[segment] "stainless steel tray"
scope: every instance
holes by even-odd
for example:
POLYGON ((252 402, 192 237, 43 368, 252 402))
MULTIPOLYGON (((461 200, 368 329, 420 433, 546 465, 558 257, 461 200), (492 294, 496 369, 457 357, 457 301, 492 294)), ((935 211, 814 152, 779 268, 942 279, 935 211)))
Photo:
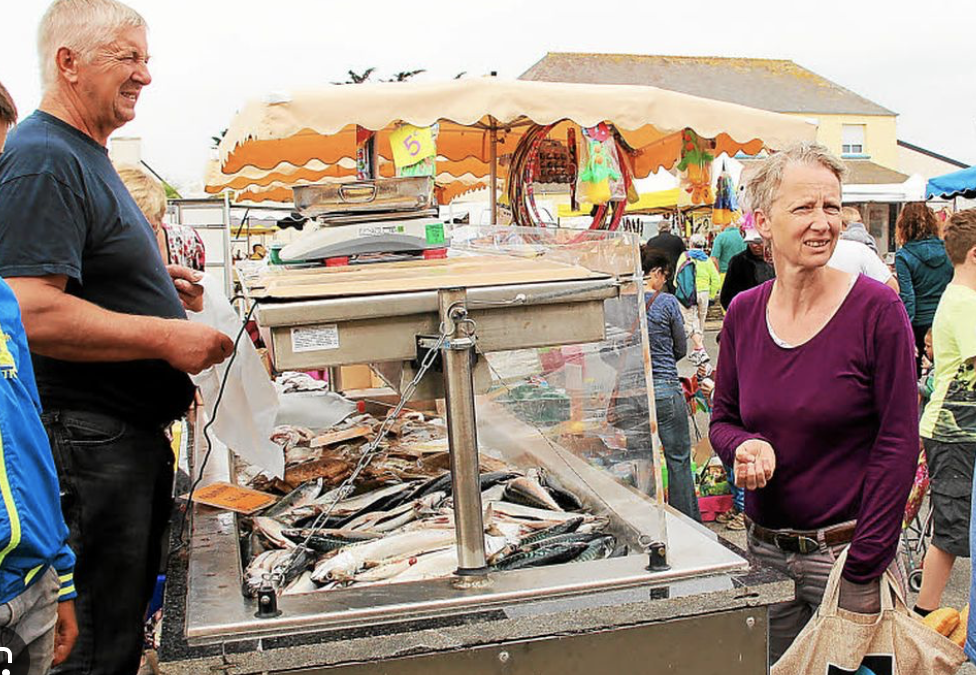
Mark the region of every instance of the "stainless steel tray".
MULTIPOLYGON (((565 486, 578 492, 591 512, 611 516, 612 530, 627 539, 642 535, 658 541, 666 528, 669 548, 669 571, 647 572, 647 557, 638 553, 620 558, 491 574, 491 585, 482 588, 457 589, 449 578, 398 584, 387 584, 280 597, 278 606, 284 613, 276 619, 256 619, 256 600, 244 598, 239 591, 242 577, 237 516, 194 504, 194 524, 190 546, 185 633, 190 645, 219 644, 231 636, 262 637, 334 627, 366 626, 409 618, 420 620, 461 610, 540 601, 545 598, 572 598, 596 592, 651 586, 680 579, 694 579, 696 584, 704 584, 702 577, 741 572, 748 568, 746 561, 720 544, 714 534, 673 510, 655 504, 568 451, 543 439, 535 430, 513 419, 505 410, 484 400, 479 404, 479 436, 488 448, 507 449, 506 459, 518 465, 547 467, 565 486)), ((214 456, 205 472, 204 485, 215 480, 229 480, 232 460, 226 448, 216 441, 214 456)), ((200 438, 195 437, 193 453, 197 465, 207 448, 200 438)))
POLYGON ((387 211, 418 211, 433 207, 433 178, 428 176, 381 179, 343 183, 335 182, 293 187, 294 202, 298 211, 307 216, 318 216, 328 214, 346 214, 387 211))

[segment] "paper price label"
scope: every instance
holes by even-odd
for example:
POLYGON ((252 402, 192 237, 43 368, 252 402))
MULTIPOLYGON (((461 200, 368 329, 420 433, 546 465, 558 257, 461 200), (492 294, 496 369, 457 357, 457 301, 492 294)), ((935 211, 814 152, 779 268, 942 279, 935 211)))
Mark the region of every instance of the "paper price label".
POLYGON ((291 332, 292 352, 297 353, 323 350, 338 349, 340 345, 338 327, 334 324, 329 325, 323 325, 292 328, 291 332))
POLYGON ((425 229, 426 231, 426 240, 428 244, 441 244, 445 242, 444 225, 440 223, 435 223, 431 224, 427 224, 425 229))
POLYGON ((390 141, 395 165, 399 168, 413 165, 425 159, 436 155, 436 147, 430 127, 420 128, 406 123, 390 134, 390 141))
POLYGON ((196 490, 192 496, 192 501, 211 506, 248 514, 264 508, 275 502, 277 498, 273 495, 241 487, 224 482, 216 482, 196 490))

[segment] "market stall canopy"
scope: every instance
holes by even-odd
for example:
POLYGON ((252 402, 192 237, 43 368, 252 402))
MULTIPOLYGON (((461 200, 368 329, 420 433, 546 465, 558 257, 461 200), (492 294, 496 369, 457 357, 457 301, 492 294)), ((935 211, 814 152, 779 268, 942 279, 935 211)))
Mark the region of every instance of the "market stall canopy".
POLYGON ((714 139, 716 152, 757 154, 763 147, 779 148, 798 140, 813 140, 817 127, 798 118, 646 86, 571 84, 478 78, 437 83, 392 83, 332 86, 252 101, 235 117, 219 147, 220 178, 208 183, 208 192, 263 186, 355 176, 357 126, 377 132, 380 175, 393 175, 390 135, 402 122, 424 127, 437 123, 437 181, 439 185, 466 174, 481 180, 490 174, 491 136, 496 131, 498 157, 513 152, 525 131, 535 124, 554 126, 549 136, 564 140, 571 126, 591 127, 603 121, 611 122, 634 151, 634 175, 640 179, 661 168, 671 168, 679 156, 681 129, 692 128, 702 137, 714 139))
POLYGON ((925 199, 925 180, 920 174, 913 174, 905 182, 884 184, 878 183, 871 184, 843 183, 842 188, 842 198, 844 203, 860 203, 867 202, 890 203, 904 203, 916 201, 921 201, 925 199))
POLYGON ((926 198, 933 198, 952 199, 958 197, 969 199, 976 199, 976 165, 971 167, 939 176, 929 180, 926 187, 926 198))

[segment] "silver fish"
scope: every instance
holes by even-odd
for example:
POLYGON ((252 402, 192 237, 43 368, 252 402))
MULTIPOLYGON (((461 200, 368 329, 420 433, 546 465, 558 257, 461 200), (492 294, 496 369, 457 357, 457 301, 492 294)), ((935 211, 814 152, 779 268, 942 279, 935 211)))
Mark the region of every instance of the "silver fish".
POLYGON ((506 500, 530 506, 558 512, 564 511, 548 491, 541 485, 537 479, 529 477, 519 477, 508 481, 504 495, 506 500))
MULTIPOLYGON (((412 487, 409 483, 401 483, 371 491, 367 493, 339 501, 333 510, 331 515, 350 515, 358 512, 384 499, 400 493, 412 487)), ((321 502, 327 505, 331 502, 321 502)))
POLYGON ((282 498, 277 502, 261 512, 261 515, 271 518, 276 518, 290 510, 314 503, 321 493, 323 482, 321 478, 316 481, 311 481, 296 488, 282 498))
MULTIPOLYGON (((415 563, 400 573, 389 579, 395 583, 446 577, 454 573, 458 566, 457 547, 452 546, 439 552, 431 553, 417 558, 415 563)), ((507 545, 505 538, 486 535, 485 540, 485 547, 486 557, 491 558, 499 554, 507 545)))
POLYGON ((405 557, 436 549, 454 543, 455 534, 453 530, 441 529, 432 529, 406 532, 392 535, 372 541, 340 549, 337 554, 321 561, 316 567, 313 573, 313 580, 320 583, 333 580, 340 576, 349 577, 368 563, 398 556, 405 557))
POLYGON ((243 592, 246 597, 255 597, 266 580, 270 581, 273 574, 274 567, 288 557, 289 551, 280 549, 273 549, 260 554, 249 564, 244 573, 243 592))
POLYGON ((320 587, 311 580, 311 571, 305 571, 299 576, 289 585, 283 591, 282 595, 295 595, 308 593, 318 591, 320 587))
POLYGON ((507 516, 527 521, 533 521, 555 523, 574 519, 583 516, 585 523, 593 517, 585 514, 569 513, 562 511, 555 511, 526 506, 505 501, 497 501, 489 504, 494 514, 507 516))
POLYGON ((281 549, 289 549, 295 547, 295 543, 291 541, 288 537, 284 535, 285 525, 279 521, 269 517, 257 516, 252 519, 252 523, 255 530, 271 543, 281 549))

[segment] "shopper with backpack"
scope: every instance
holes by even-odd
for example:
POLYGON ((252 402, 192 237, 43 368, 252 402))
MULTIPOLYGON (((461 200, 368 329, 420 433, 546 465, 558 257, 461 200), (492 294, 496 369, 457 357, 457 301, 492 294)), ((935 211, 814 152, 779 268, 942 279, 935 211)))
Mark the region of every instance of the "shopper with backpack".
POLYGON ((690 238, 690 249, 679 257, 674 278, 675 295, 681 305, 686 334, 693 344, 693 350, 689 358, 696 366, 708 362, 709 358, 704 346, 703 332, 710 300, 716 297, 721 287, 721 279, 717 268, 710 261, 704 250, 706 241, 704 235, 697 233, 690 238))

